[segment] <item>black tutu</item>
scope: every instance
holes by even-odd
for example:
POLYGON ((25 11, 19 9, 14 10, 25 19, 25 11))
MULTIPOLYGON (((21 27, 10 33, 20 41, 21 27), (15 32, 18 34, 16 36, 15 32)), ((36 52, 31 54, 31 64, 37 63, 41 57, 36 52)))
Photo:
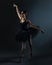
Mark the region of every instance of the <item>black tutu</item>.
POLYGON ((33 28, 34 27, 31 27, 26 30, 23 30, 19 32, 16 36, 16 40, 19 41, 24 41, 28 40, 28 39, 31 34, 33 39, 36 35, 37 35, 39 31, 38 30, 33 28))

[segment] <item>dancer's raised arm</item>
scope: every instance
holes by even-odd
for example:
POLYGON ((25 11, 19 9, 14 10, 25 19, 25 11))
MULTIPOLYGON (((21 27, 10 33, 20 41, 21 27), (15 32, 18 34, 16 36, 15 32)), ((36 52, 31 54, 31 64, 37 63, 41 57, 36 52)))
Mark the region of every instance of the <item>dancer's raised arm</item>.
POLYGON ((17 14, 19 18, 20 20, 21 18, 21 17, 19 9, 17 5, 15 4, 13 4, 13 7, 17 8, 16 9, 17 14))

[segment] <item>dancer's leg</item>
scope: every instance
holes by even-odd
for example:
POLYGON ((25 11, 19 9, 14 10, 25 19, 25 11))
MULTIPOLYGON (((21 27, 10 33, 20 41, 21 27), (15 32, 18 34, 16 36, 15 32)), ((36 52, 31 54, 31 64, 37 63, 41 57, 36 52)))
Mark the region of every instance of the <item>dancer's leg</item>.
POLYGON ((29 50, 30 54, 30 57, 32 57, 32 36, 30 35, 28 40, 29 44, 30 52, 29 50))
POLYGON ((24 45, 23 47, 24 42, 21 42, 21 46, 20 44, 21 47, 19 57, 20 55, 20 62, 23 62, 24 52, 23 54, 24 50, 24 45))

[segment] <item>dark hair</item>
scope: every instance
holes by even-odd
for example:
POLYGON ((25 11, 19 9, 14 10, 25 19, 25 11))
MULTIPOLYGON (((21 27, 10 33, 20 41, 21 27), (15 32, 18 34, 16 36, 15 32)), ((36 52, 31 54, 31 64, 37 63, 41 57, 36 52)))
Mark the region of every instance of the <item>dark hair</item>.
POLYGON ((27 13, 25 10, 22 12, 26 14, 27 13))

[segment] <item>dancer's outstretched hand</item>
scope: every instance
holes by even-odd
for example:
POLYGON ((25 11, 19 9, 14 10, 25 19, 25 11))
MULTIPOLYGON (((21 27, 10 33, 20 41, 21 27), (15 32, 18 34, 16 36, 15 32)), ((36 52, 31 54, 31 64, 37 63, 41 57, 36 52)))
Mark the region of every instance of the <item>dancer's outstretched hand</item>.
POLYGON ((45 31, 43 30, 40 31, 43 33, 45 33, 45 31))
POLYGON ((15 4, 13 4, 13 7, 19 7, 15 4))

